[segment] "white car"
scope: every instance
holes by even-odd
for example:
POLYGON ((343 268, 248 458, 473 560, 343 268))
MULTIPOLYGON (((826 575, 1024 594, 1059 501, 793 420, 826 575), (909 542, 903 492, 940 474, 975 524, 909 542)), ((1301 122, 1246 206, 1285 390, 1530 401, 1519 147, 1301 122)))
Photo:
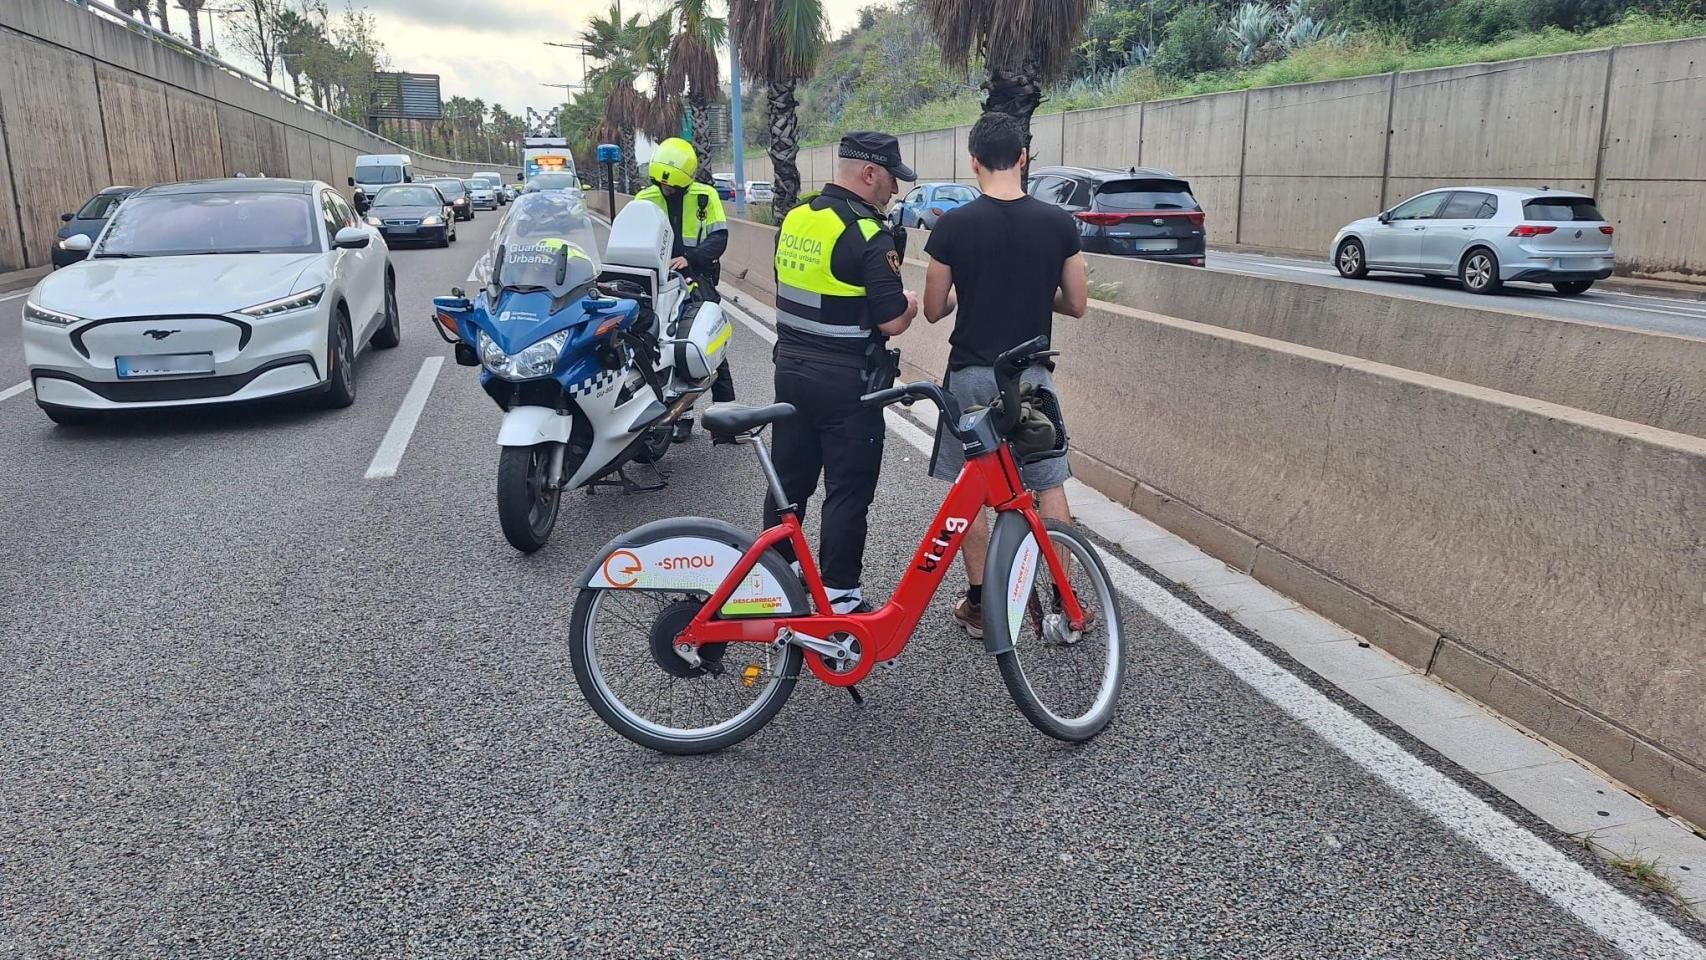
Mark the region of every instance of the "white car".
POLYGON ((1374 271, 1458 278, 1468 292, 1493 295, 1507 282, 1549 283, 1563 295, 1579 295, 1614 272, 1614 226, 1606 221, 1592 198, 1581 194, 1543 188, 1456 186, 1434 189, 1411 198, 1378 215, 1353 222, 1338 232, 1329 251, 1334 264, 1344 278, 1359 279, 1374 271))
POLYGON ((388 249, 378 232, 365 225, 337 191, 323 182, 249 178, 179 183, 150 187, 132 195, 93 242, 88 259, 46 276, 31 292, 22 311, 23 354, 38 404, 56 423, 86 422, 106 411, 242 401, 292 394, 312 395, 325 407, 346 407, 355 399, 354 359, 369 344, 386 349, 399 344, 400 322, 388 249))
POLYGON ((773 191, 771 181, 748 181, 745 190, 745 200, 747 204, 769 203, 773 198, 773 191))
POLYGON ((482 178, 476 178, 463 181, 465 187, 468 191, 471 205, 475 208, 480 209, 496 210, 500 206, 500 202, 496 186, 482 178))

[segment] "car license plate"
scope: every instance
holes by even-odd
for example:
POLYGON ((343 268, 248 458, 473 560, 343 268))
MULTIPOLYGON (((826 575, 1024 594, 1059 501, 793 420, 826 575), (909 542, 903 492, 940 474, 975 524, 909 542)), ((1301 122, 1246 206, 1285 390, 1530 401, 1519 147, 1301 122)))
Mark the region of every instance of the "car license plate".
POLYGON ((387 226, 385 230, 389 233, 403 235, 414 234, 418 231, 418 227, 410 225, 411 226, 387 226))
POLYGON ((1178 241, 1174 239, 1141 239, 1132 241, 1135 250, 1148 252, 1165 251, 1172 251, 1178 249, 1178 241))
POLYGON ((1580 258, 1560 258, 1559 267, 1564 270, 1579 271, 1598 270, 1601 266, 1600 258, 1582 257, 1580 258))
POLYGON ((166 376, 199 375, 214 373, 214 362, 212 353, 176 354, 133 356, 120 356, 115 358, 116 373, 122 379, 127 379, 166 376))

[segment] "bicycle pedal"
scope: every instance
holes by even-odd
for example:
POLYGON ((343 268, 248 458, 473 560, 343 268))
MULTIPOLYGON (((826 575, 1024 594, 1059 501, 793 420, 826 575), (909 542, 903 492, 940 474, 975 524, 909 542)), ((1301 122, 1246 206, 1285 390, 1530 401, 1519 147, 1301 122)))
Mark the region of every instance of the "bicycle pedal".
POLYGON ((849 685, 846 689, 852 698, 856 706, 862 707, 865 701, 864 698, 855 685, 849 685))

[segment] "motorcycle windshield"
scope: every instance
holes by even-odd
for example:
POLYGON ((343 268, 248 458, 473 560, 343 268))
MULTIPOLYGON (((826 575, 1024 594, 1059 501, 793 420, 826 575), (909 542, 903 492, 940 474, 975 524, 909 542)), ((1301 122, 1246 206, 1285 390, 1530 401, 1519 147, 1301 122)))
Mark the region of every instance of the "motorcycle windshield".
POLYGON ((601 268, 591 215, 579 191, 552 191, 523 194, 510 206, 493 235, 490 247, 474 265, 468 280, 481 286, 520 291, 544 291, 558 299, 595 279, 601 268))

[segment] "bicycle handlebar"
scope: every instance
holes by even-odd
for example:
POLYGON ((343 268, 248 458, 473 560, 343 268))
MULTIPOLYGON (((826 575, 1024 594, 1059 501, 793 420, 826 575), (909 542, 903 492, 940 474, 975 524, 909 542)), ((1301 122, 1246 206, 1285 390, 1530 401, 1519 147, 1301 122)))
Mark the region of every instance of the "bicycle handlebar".
POLYGON ((861 404, 884 406, 903 400, 908 400, 909 392, 913 385, 902 384, 861 396, 861 404))
POLYGON ((1009 435, 1018 424, 1021 414, 1021 401, 1020 386, 1023 371, 1035 361, 1048 354, 1049 340, 1048 336, 1039 336, 1003 352, 997 359, 994 366, 994 375, 1003 404, 1001 417, 997 424, 999 432, 1004 436, 1009 435))
MULTIPOLYGON (((1049 338, 1040 335, 999 355, 993 369, 998 388, 1003 401, 1003 413, 996 426, 1002 436, 1009 435, 1020 420, 1020 381, 1023 370, 1039 359, 1053 354, 1048 351, 1049 338)), ((963 442, 967 437, 959 431, 961 412, 957 399, 932 381, 898 385, 862 396, 860 401, 866 405, 886 406, 896 402, 910 403, 923 399, 932 400, 942 412, 950 431, 963 442)))

